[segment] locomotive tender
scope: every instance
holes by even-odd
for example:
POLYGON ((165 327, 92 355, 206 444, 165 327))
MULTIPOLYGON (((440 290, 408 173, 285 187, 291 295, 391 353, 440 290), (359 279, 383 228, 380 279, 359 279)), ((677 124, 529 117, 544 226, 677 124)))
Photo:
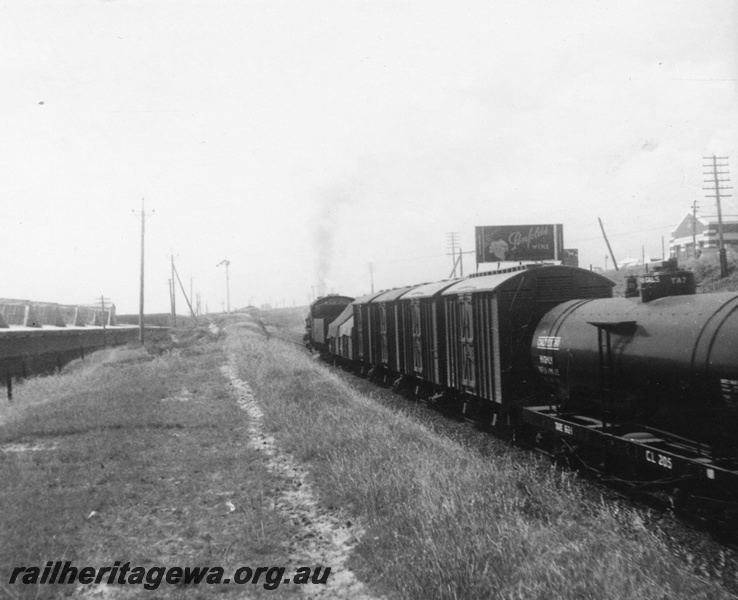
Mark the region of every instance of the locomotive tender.
POLYGON ((391 381, 395 387, 413 387, 416 394, 431 401, 456 405, 466 416, 529 438, 559 454, 574 457, 585 465, 641 480, 654 478, 688 490, 738 498, 738 293, 695 294, 692 273, 678 270, 674 261, 666 261, 655 271, 639 278, 641 298, 612 298, 613 282, 596 273, 574 267, 555 265, 525 265, 476 275, 371 294, 354 300, 343 296, 321 340, 314 339, 321 300, 311 306, 312 327, 306 335, 312 346, 373 376, 391 381))
POLYGON ((311 304, 309 314, 306 320, 306 332, 304 336, 304 342, 310 348, 314 348, 322 352, 327 351, 328 347, 327 343, 328 330, 330 323, 338 317, 347 305, 353 301, 353 298, 333 294, 324 297, 320 297, 311 304))

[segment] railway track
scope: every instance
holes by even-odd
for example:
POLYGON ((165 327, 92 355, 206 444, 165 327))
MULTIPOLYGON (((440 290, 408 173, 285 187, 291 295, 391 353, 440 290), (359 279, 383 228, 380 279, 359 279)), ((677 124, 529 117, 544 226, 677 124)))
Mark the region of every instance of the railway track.
POLYGON ((304 347, 304 343, 302 339, 295 339, 294 336, 291 336, 269 332, 268 339, 274 338, 283 341, 299 346, 304 347))

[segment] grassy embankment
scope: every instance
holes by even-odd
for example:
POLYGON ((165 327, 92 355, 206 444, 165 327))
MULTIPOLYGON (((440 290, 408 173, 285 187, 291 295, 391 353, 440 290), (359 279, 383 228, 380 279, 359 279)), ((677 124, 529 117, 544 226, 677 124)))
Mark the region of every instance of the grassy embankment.
POLYGON ((402 598, 579 598, 613 599, 730 597, 715 586, 686 571, 634 514, 608 507, 583 495, 574 477, 537 462, 505 456, 489 460, 356 393, 338 377, 298 349, 277 341, 269 342, 244 330, 233 329, 227 338, 228 348, 237 356, 241 377, 250 382, 265 414, 265 424, 282 446, 308 465, 325 502, 362 521, 367 530, 353 563, 354 569, 374 585, 402 598))
MULTIPOLYGON (((182 347, 155 357, 138 348, 114 349, 97 353, 70 367, 61 375, 31 379, 16 387, 13 406, 0 399, 0 523, 0 598, 52 598, 72 593, 77 584, 60 586, 8 584, 14 566, 44 566, 46 561, 69 560, 76 566, 112 566, 116 560, 133 566, 222 566, 228 572, 241 565, 286 565, 285 544, 297 530, 273 507, 273 490, 282 483, 266 470, 261 455, 248 447, 246 414, 235 403, 230 386, 219 370, 225 362, 221 341, 203 331, 181 333, 182 347)), ((249 593, 272 598, 292 597, 295 590, 285 586, 273 593, 259 586, 184 586, 162 584, 155 592, 131 585, 117 589, 127 597, 180 598, 249 593)))

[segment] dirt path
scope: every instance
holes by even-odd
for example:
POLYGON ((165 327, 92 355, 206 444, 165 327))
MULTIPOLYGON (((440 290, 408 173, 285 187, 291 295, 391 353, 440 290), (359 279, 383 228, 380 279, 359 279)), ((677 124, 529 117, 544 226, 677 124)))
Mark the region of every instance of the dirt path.
POLYGON ((263 454, 268 469, 283 479, 285 484, 275 501, 275 507, 294 523, 302 525, 302 534, 294 538, 289 549, 289 558, 295 563, 299 562, 330 567, 331 573, 327 584, 323 587, 309 586, 310 596, 316 598, 371 600, 375 598, 346 566, 349 554, 363 533, 359 525, 341 517, 338 511, 329 510, 319 504, 318 495, 307 479, 307 471, 288 454, 279 449, 273 437, 263 431, 263 414, 248 383, 238 378, 234 358, 232 356, 229 364, 222 367, 222 372, 231 381, 239 406, 250 415, 250 446, 263 454))

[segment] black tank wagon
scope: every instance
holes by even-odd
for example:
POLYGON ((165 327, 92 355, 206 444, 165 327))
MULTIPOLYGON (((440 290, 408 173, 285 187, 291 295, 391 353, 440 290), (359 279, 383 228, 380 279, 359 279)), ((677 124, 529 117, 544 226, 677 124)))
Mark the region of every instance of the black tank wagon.
POLYGON ((584 445, 591 450, 579 453, 587 460, 600 461, 620 457, 636 461, 665 478, 698 481, 738 492, 738 293, 665 296, 650 302, 626 299, 570 301, 551 310, 538 325, 531 346, 532 359, 550 388, 549 406, 528 407, 523 410, 523 421, 548 430, 554 444, 571 449, 584 445))

